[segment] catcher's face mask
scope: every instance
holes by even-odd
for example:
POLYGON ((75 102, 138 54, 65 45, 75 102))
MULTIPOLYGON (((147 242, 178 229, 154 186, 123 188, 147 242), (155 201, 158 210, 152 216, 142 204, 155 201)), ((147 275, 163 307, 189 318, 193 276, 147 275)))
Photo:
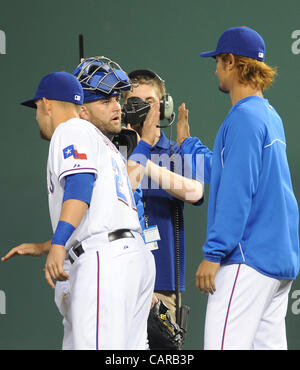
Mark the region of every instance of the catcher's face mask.
POLYGON ((85 91, 93 92, 98 95, 98 99, 105 98, 109 95, 118 94, 122 91, 131 90, 131 83, 127 75, 117 63, 103 56, 85 58, 76 68, 73 73, 77 78, 85 91))

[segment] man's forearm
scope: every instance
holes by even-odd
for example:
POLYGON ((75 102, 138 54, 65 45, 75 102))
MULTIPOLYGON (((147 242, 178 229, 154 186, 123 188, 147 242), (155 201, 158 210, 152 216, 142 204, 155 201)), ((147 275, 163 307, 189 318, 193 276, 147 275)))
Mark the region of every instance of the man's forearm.
POLYGON ((63 203, 61 212, 60 217, 60 221, 64 221, 69 223, 75 227, 75 228, 79 225, 83 218, 88 208, 88 204, 82 201, 75 199, 68 199, 63 203))
POLYGON ((146 167, 134 161, 129 159, 127 162, 126 167, 127 165, 127 171, 130 181, 131 186, 133 193, 137 188, 138 186, 141 182, 143 178, 146 171, 146 167))
POLYGON ((203 185, 198 181, 188 178, 182 176, 156 164, 148 159, 146 167, 146 175, 159 184, 159 186, 169 193, 171 195, 181 200, 186 202, 193 203, 199 200, 203 197, 203 185))

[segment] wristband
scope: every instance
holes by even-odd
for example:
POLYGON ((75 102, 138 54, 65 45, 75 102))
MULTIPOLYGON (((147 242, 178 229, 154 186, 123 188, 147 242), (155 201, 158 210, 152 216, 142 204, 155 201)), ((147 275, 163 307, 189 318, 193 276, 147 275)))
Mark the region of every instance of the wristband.
POLYGON ((75 227, 71 224, 67 222, 63 221, 59 221, 55 232, 53 236, 51 244, 56 244, 60 245, 65 246, 65 245, 75 229, 75 227))
POLYGON ((131 155, 130 154, 129 160, 135 161, 135 162, 140 164, 144 166, 145 167, 147 163, 148 159, 150 159, 152 146, 144 141, 145 140, 140 140, 138 144, 131 155))

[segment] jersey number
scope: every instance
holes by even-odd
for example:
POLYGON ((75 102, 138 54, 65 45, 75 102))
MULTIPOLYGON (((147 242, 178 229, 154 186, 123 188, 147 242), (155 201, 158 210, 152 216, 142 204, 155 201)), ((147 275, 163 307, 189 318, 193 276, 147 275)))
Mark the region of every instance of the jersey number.
POLYGON ((121 169, 120 168, 114 158, 112 158, 112 166, 114 171, 115 177, 115 183, 117 196, 119 200, 123 202, 128 206, 132 208, 136 211, 137 210, 133 193, 131 188, 130 183, 127 172, 125 166, 121 169))

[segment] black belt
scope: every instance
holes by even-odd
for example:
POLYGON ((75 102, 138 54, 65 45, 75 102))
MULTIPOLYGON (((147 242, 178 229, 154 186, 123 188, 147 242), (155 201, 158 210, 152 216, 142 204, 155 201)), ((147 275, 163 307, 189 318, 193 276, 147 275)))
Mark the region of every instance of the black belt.
MULTIPOLYGON (((128 229, 120 229, 113 232, 108 233, 108 238, 109 242, 110 242, 123 238, 134 238, 134 236, 132 232, 128 229)), ((77 246, 72 248, 73 251, 76 256, 79 257, 85 252, 81 244, 77 246)), ((74 262, 73 258, 69 255, 68 257, 72 265, 74 262)))
MULTIPOLYGON (((84 250, 81 244, 77 246, 72 248, 73 251, 76 256, 78 257, 84 253, 84 250)), ((69 260, 73 265, 74 261, 72 257, 71 258, 70 253, 68 256, 69 260)))
POLYGON ((134 236, 130 230, 128 229, 120 229, 113 232, 108 233, 108 239, 110 242, 123 238, 134 238, 134 236))

